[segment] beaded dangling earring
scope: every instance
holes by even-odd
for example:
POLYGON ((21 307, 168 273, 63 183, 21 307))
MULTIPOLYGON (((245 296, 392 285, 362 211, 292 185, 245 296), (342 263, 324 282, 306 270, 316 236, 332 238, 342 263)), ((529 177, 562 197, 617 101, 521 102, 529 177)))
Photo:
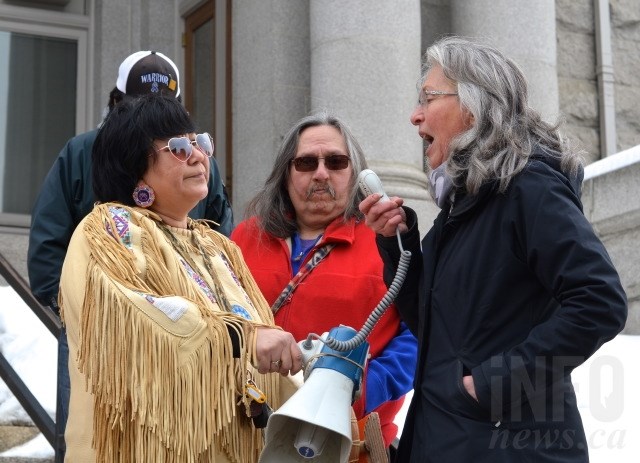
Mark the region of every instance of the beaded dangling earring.
POLYGON ((134 190, 132 195, 136 205, 143 208, 147 208, 153 204, 155 197, 153 189, 149 186, 141 182, 134 190))

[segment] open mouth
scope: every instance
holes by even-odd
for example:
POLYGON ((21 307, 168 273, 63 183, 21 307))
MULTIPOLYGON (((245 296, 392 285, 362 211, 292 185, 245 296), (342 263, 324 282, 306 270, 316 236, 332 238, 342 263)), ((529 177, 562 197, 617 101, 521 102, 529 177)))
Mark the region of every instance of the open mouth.
POLYGON ((433 137, 431 137, 425 134, 422 138, 423 138, 423 147, 425 155, 426 156, 430 147, 433 142, 433 137))

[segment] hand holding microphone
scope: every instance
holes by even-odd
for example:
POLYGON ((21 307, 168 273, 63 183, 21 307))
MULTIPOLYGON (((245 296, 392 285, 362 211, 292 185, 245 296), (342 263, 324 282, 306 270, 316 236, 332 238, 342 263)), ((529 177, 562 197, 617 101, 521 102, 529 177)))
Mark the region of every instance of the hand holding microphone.
POLYGON ((381 182, 376 173, 370 169, 364 169, 358 176, 358 184, 360 189, 367 197, 360 203, 359 208, 361 212, 365 215, 366 223, 370 228, 378 234, 389 237, 395 235, 397 230, 401 233, 407 232, 406 215, 404 211, 401 207, 403 203, 403 199, 395 197, 391 200, 385 193, 381 182), (376 194, 381 196, 375 197, 376 194))
POLYGON ((366 169, 361 171, 358 177, 358 183, 359 187, 365 196, 369 196, 372 194, 379 194, 383 196, 378 200, 384 202, 390 200, 384 191, 382 184, 378 176, 372 169, 366 169))

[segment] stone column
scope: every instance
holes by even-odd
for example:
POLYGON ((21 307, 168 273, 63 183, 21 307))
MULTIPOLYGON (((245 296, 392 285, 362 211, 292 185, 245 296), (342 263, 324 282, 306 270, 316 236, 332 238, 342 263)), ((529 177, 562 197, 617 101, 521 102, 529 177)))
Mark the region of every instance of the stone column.
POLYGON ((232 105, 233 125, 232 129, 234 190, 232 202, 236 224, 242 219, 248 202, 263 184, 272 168, 274 160, 283 137, 293 123, 307 114, 310 109, 309 100, 309 2, 297 0, 233 0, 232 5, 232 105))
MULTIPOLYGON (((420 74, 420 0, 391 0, 381 1, 359 0, 310 0, 311 104, 314 110, 327 109, 346 121, 363 147, 371 168, 377 172, 390 196, 399 195, 420 214, 427 211, 426 177, 422 170, 423 160, 422 143, 409 119, 417 98, 416 84, 420 74)), ((423 232, 428 228, 422 225, 423 232)))
POLYGON ((556 60, 556 41, 555 0, 473 0, 452 0, 452 29, 455 34, 470 37, 485 39, 492 45, 497 47, 518 64, 523 71, 529 83, 530 104, 541 113, 543 119, 553 122, 559 113, 558 82, 556 60))
POLYGON ((585 169, 582 198, 585 214, 605 246, 620 276, 628 301, 628 317, 623 334, 640 335, 640 246, 640 185, 637 180, 640 173, 640 145, 610 156, 588 165, 585 169))

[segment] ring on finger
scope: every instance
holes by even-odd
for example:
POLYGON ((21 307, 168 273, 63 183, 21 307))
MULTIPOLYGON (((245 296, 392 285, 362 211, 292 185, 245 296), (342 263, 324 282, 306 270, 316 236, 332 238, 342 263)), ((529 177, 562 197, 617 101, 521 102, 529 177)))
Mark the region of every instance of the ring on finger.
POLYGON ((280 368, 280 367, 282 363, 281 359, 276 361, 271 361, 271 364, 276 366, 276 368, 280 368))

